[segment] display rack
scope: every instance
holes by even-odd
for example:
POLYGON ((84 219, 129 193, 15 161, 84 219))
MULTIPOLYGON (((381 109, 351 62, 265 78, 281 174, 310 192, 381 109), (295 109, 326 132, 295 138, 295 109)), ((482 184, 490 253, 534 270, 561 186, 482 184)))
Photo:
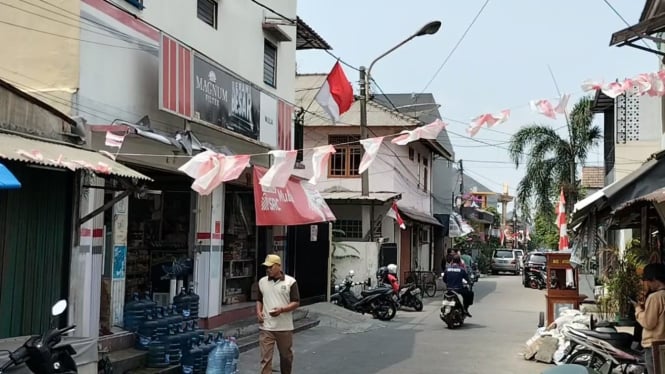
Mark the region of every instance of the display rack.
POLYGON ((546 281, 547 285, 546 293, 547 315, 547 322, 551 323, 560 316, 562 310, 566 308, 575 309, 579 309, 580 300, 579 287, 579 275, 577 269, 573 268, 570 263, 570 252, 554 252, 550 253, 546 253, 547 261, 547 277, 546 281))

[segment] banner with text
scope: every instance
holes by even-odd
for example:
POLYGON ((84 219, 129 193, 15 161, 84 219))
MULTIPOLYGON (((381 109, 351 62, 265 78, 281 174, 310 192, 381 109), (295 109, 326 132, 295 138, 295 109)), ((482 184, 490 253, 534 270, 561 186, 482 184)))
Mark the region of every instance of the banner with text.
POLYGON ((256 220, 256 226, 284 226, 310 224, 337 220, 334 215, 314 185, 292 176, 284 188, 272 188, 264 187, 258 183, 267 170, 261 167, 253 166, 253 180, 256 220))
POLYGON ((238 79, 195 53, 193 64, 193 118, 199 120, 222 127, 254 139, 258 140, 260 136, 261 114, 260 110, 261 92, 248 82, 238 79))

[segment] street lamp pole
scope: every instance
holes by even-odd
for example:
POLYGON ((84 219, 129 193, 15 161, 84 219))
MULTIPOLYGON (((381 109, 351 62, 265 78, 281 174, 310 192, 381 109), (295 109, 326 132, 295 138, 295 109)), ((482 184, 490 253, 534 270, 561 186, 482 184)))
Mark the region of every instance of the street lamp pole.
MULTIPOLYGON (((359 67, 360 89, 360 139, 368 139, 367 118, 367 103, 370 97, 370 87, 369 89, 371 71, 375 63, 381 59, 418 36, 429 35, 435 34, 441 27, 441 21, 433 21, 421 27, 418 31, 384 53, 372 61, 367 70, 364 66, 359 67)), ((369 196, 369 186, 368 169, 361 174, 361 192, 362 196, 369 196)))

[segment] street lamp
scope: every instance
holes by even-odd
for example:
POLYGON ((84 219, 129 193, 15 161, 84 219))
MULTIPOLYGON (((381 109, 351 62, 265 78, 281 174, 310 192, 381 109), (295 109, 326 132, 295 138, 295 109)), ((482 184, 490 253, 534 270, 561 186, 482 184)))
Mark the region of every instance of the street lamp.
MULTIPOLYGON (((384 57, 418 36, 429 35, 435 34, 440 29, 441 25, 441 21, 432 21, 422 27, 415 33, 407 38, 372 61, 367 70, 364 66, 359 67, 360 83, 360 135, 361 139, 368 139, 367 128, 367 109, 366 105, 370 95, 369 90, 370 75, 374 64, 384 57)), ((362 196, 369 196, 369 187, 368 170, 365 170, 361 176, 361 191, 362 196)))

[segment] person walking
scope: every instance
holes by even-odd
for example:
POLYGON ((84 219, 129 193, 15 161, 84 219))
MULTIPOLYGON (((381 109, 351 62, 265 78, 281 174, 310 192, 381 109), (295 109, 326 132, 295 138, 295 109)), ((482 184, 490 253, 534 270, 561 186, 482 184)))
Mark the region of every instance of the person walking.
POLYGON ((652 347, 652 342, 656 340, 661 340, 665 339, 665 264, 659 263, 654 263, 645 266, 642 278, 643 285, 647 293, 646 301, 644 303, 638 302, 635 306, 635 315, 637 322, 643 327, 641 344, 644 348, 644 357, 648 374, 655 374, 654 361, 654 353, 652 347))
POLYGON ((292 374, 293 356, 293 311, 299 307, 300 301, 298 286, 295 278, 284 274, 281 265, 281 258, 274 254, 269 254, 262 265, 266 268, 267 275, 261 278, 258 283, 258 298, 256 304, 256 311, 259 324, 259 340, 261 359, 261 374, 271 374, 274 348, 276 344, 280 357, 280 373, 285 374, 292 374))

